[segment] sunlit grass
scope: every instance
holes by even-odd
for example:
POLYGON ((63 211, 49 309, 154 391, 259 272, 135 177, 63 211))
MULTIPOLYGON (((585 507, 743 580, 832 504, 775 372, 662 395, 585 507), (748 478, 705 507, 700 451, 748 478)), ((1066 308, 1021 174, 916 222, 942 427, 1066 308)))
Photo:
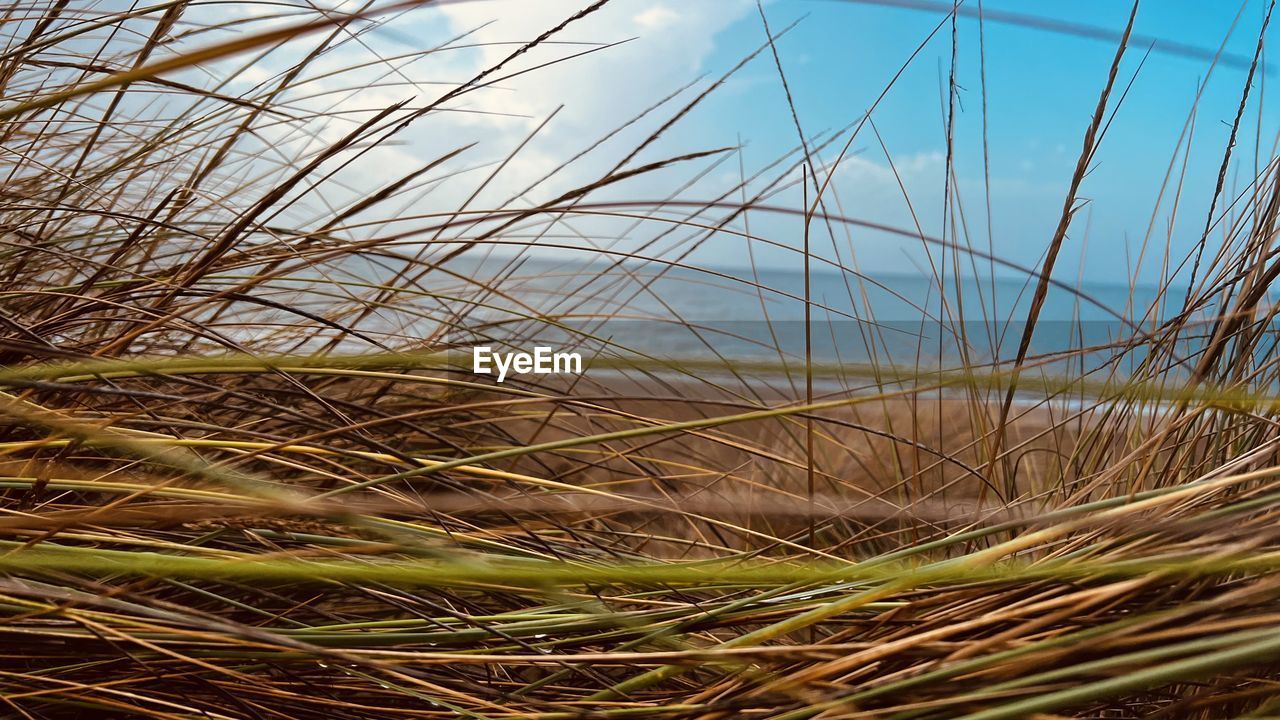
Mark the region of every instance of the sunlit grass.
MULTIPOLYGON (((602 4, 587 4, 459 83, 417 76, 436 48, 383 57, 367 40, 403 12, 432 13, 429 2, 367 3, 340 12, 251 2, 209 6, 174 1, 126 10, 82 3, 25 2, 8 9, 1 81, 0 433, 0 700, 14 717, 291 718, 773 718, 1263 717, 1275 710, 1280 600, 1280 375, 1269 286, 1280 271, 1271 248, 1278 172, 1269 164, 1239 198, 1219 181, 1203 252, 1166 258, 1171 280, 1152 307, 1112 308, 1051 274, 1099 143, 1122 97, 1127 31, 1093 114, 1045 265, 1025 268, 958 238, 846 215, 833 178, 841 157, 879 132, 866 119, 818 136, 709 196, 698 182, 738 160, 733 146, 656 155, 661 137, 721 86, 727 74, 657 100, 630 124, 649 135, 619 152, 609 127, 529 188, 503 184, 518 147, 451 146, 416 168, 381 166, 403 127, 467 107, 453 101, 550 62, 591 62, 596 45, 537 55, 602 4), (867 232, 920 244, 949 260, 929 269, 944 299, 968 269, 1022 273, 1035 307, 1053 290, 1111 318, 1120 336, 1104 344, 1035 353, 1036 309, 915 307, 961 348, 954 358, 893 355, 876 320, 760 279, 695 265, 692 251, 722 240, 779 252, 846 281, 851 302, 881 288, 852 263, 758 231, 762 217, 800 220, 807 241, 867 232), (774 346, 748 358, 722 352, 704 318, 682 317, 658 280, 678 271, 768 308, 801 302, 814 317, 857 322, 869 356, 832 361, 774 346), (469 344, 529 347, 548 337, 569 338, 589 355, 583 377, 513 378, 502 384, 470 372, 469 344), (608 321, 638 316, 690 331, 707 352, 673 357, 617 339, 608 321), (986 359, 964 340, 965 320, 1019 323, 1011 351, 986 359), (378 104, 364 98, 420 81, 440 95, 378 104), (560 170, 589 155, 609 170, 567 184, 560 170), (550 249, 578 263, 558 274, 525 262, 550 249), (632 182, 674 178, 666 195, 628 194, 632 182), (369 54, 343 68, 338 51, 358 45, 369 54), (357 169, 375 162, 375 188, 357 169)), ((784 79, 785 58, 769 39, 729 75, 757 58, 784 79)), ((955 211, 980 215, 982 202, 948 194, 955 211)))

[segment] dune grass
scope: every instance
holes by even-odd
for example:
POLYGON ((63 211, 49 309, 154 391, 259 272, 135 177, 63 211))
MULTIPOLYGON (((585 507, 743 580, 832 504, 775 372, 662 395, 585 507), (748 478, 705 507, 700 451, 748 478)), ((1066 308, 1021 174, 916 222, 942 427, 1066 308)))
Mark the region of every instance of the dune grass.
MULTIPOLYGON (((1273 159, 1240 191, 1225 181, 1259 57, 1216 59, 1251 66, 1200 245, 1165 264, 1189 288, 1162 294, 1151 307, 1110 308, 1122 339, 1045 357, 1030 348, 1046 293, 1078 291, 1051 276, 1095 153, 1125 92, 1119 69, 1133 34, 1105 34, 1116 46, 1044 266, 1020 267, 955 236, 880 226, 845 214, 833 176, 841 157, 878 136, 869 114, 837 132, 797 137, 795 150, 712 196, 694 181, 736 163, 735 147, 661 156, 659 138, 724 84, 721 76, 661 98, 623 128, 608 128, 525 190, 492 200, 519 148, 491 151, 463 143, 418 166, 386 170, 380 155, 416 123, 471 109, 461 100, 553 61, 537 53, 606 3, 588 4, 508 47, 473 77, 403 91, 417 60, 467 45, 467 37, 347 67, 334 60, 404 14, 434 12, 427 2, 364 3, 323 11, 308 4, 164 2, 121 10, 107 4, 23 0, 6 8, 0 71, 0 416, 0 697, 3 717, 292 718, 1025 718, 1260 718, 1280 714, 1280 397, 1270 286, 1280 273, 1271 238, 1280 215, 1280 175, 1273 159), (606 321, 630 316, 638 299, 671 311, 655 320, 699 332, 699 318, 679 316, 655 288, 673 271, 746 293, 769 323, 766 296, 804 304, 806 318, 840 314, 810 294, 809 271, 840 272, 854 297, 876 285, 850 259, 809 253, 810 240, 843 237, 857 229, 924 244, 942 297, 965 271, 1022 272, 1033 304, 1017 318, 983 317, 984 308, 926 307, 964 348, 968 319, 1025 321, 1008 360, 885 357, 873 317, 860 318, 873 356, 844 363, 793 355, 664 357, 615 340, 606 321), (470 372, 465 347, 479 341, 524 348, 566 336, 592 356, 583 377, 518 377, 500 385, 470 372), (694 264, 691 250, 724 238, 789 251, 806 273, 803 294, 694 264), (767 216, 802 220, 804 242, 752 233, 767 216), (577 262, 559 278, 526 262, 538 245, 577 262), (630 184, 679 171, 665 199, 635 200, 630 184), (620 153, 609 140, 639 126, 650 133, 620 153), (585 157, 606 168, 569 185, 585 157)), ((767 40, 754 52, 786 82, 785 63, 762 5, 767 40)), ((598 47, 566 43, 554 59, 587 62, 598 47)))

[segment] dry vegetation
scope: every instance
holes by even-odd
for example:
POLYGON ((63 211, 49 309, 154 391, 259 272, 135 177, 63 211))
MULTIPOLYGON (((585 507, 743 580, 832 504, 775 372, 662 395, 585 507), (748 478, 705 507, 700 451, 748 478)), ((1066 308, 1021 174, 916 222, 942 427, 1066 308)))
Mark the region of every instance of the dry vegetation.
MULTIPOLYGON (((448 363, 448 339, 469 328, 468 306, 496 308, 486 333, 522 345, 557 323, 505 290, 519 279, 505 269, 474 277, 450 268, 500 242, 523 243, 590 204, 638 226, 656 217, 695 243, 718 227, 742 233, 742 214, 797 212, 739 192, 649 207, 595 201, 596 193, 660 168, 705 162, 700 155, 645 161, 624 153, 611 171, 575 190, 499 207, 443 205, 423 189, 452 181, 450 156, 403 172, 305 222, 295 219, 357 157, 513 68, 505 61, 435 96, 338 118, 299 101, 325 55, 416 3, 345 14, 263 3, 253 22, 181 0, 112 11, 108 5, 59 0, 8 5, 0 67, 0 388, 0 638, 0 716, 19 718, 772 718, 1259 718, 1280 712, 1280 566, 1277 377, 1269 287, 1280 271, 1273 240, 1280 214, 1280 177, 1273 159, 1237 197, 1220 185, 1185 313, 1142 318, 1097 372, 1066 378, 1039 375, 1036 357, 943 373, 845 369, 862 380, 805 404, 745 383, 711 381, 697 368, 634 362, 571 382, 493 384, 448 363), (263 152, 263 138, 315 137, 305 152, 263 152), (231 81, 283 51, 292 51, 258 84, 231 81), (1113 369, 1137 357, 1138 371, 1122 379, 1113 369)), ((1080 183, 1116 103, 1114 71, 1092 122, 1050 260, 1062 244, 1080 183)), ((659 129, 678 121, 699 95, 655 105, 659 129)), ((803 152, 778 160, 770 191, 794 182, 803 152)), ((829 227, 855 224, 816 202, 805 210, 829 227)), ((584 276, 565 295, 605 292, 584 276)), ((835 152, 852 134, 806 152, 835 152)))

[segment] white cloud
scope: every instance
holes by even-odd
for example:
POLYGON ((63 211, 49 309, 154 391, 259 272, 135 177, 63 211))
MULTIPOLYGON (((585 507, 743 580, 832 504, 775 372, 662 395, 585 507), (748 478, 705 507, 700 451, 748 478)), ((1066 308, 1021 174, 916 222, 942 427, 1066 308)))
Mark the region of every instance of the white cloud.
POLYGON ((668 7, 664 5, 655 5, 635 15, 633 19, 638 26, 645 29, 658 29, 671 25, 679 20, 679 15, 668 7))
MULTIPOLYGON (((620 121, 694 78, 714 48, 717 34, 751 9, 747 0, 687 3, 678 12, 665 5, 638 0, 617 0, 571 25, 550 41, 585 43, 581 46, 551 45, 533 52, 517 67, 524 67, 589 49, 587 44, 624 43, 587 56, 548 67, 503 83, 512 93, 487 93, 476 102, 479 106, 534 115, 524 124, 528 126, 563 102, 567 120, 599 129, 620 121)), ((530 40, 574 14, 583 6, 578 0, 546 0, 539 2, 504 0, 496 2, 469 2, 442 6, 440 13, 448 19, 454 33, 480 28, 468 41, 488 44, 470 66, 475 70, 494 64, 514 50, 514 44, 530 40)))
MULTIPOLYGON (((718 34, 752 9, 751 0, 722 0, 669 6, 641 0, 615 0, 569 26, 484 79, 493 85, 466 93, 444 104, 450 111, 433 113, 397 137, 400 146, 378 154, 378 160, 356 164, 346 175, 349 183, 376 185, 459 146, 474 142, 477 146, 458 158, 457 166, 501 162, 553 113, 557 114, 505 167, 477 202, 505 200, 605 134, 704 73, 720 73, 724 68, 707 68, 718 34)), ((375 108, 414 95, 416 106, 442 97, 450 88, 507 59, 514 51, 583 9, 583 0, 497 0, 484 2, 448 3, 414 12, 323 57, 323 68, 328 71, 375 60, 372 50, 386 58, 436 46, 460 35, 458 42, 408 63, 402 60, 393 74, 384 63, 320 80, 310 90, 342 90, 340 108, 375 108)), ((658 127, 694 90, 612 140, 610 144, 563 172, 537 196, 538 200, 594 179, 658 127)), ((447 205, 453 193, 468 193, 472 185, 466 180, 432 198, 447 205)), ((471 174, 477 183, 487 172, 471 174)), ((680 147, 671 153, 701 148, 680 147)))

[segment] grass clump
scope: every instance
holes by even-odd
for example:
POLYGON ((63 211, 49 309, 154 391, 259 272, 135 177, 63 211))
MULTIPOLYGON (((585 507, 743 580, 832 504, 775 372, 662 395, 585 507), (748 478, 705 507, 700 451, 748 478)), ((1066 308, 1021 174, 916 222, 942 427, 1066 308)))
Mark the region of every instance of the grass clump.
MULTIPOLYGON (((874 351, 855 362, 823 359, 785 350, 782 340, 747 359, 716 352, 713 332, 674 309, 661 284, 674 275, 760 298, 782 296, 824 316, 841 313, 803 291, 694 266, 690 254, 719 235, 790 250, 865 294, 873 284, 849 262, 808 253, 809 235, 869 225, 841 213, 822 157, 843 157, 868 123, 811 139, 730 189, 706 196, 692 179, 652 202, 630 200, 628 188, 680 171, 701 178, 734 156, 733 147, 656 157, 657 140, 725 81, 672 94, 511 196, 495 198, 518 148, 494 162, 466 142, 389 176, 386 153, 411 127, 466 108, 469 96, 550 62, 537 53, 605 4, 588 4, 501 52, 473 77, 386 100, 423 58, 460 49, 467 37, 349 65, 341 58, 420 2, 321 9, 305 4, 167 2, 131 6, 24 0, 5 9, 0 204, 0 637, 0 694, 6 717, 301 718, 774 718, 1266 717, 1274 712, 1280 654, 1276 357, 1269 289, 1280 270, 1270 244, 1280 207, 1275 163, 1229 203, 1220 179, 1185 297, 1170 292, 1118 316, 1122 339, 1047 356, 1032 346, 1044 297, 1062 284, 1050 277, 1090 165, 1123 92, 1117 72, 1131 36, 1126 30, 1091 122, 1045 264, 1025 269, 947 238, 880 226, 959 258, 1025 272, 1033 294, 1014 356, 985 362, 965 352, 942 366, 874 351), (466 346, 527 347, 555 339, 591 355, 584 377, 522 377, 500 384, 468 372, 466 346), (652 320, 693 334, 712 351, 673 361, 614 333, 645 302, 652 320), (751 233, 750 218, 801 218, 804 248, 751 233), (570 184, 565 167, 607 155, 602 171, 570 184), (649 132, 620 154, 608 142, 633 124, 649 132), (575 256, 566 270, 534 252, 536 246, 575 256), (804 188, 798 209, 779 199, 804 188)), ((775 29, 756 54, 785 77, 775 29)), ((960 311, 938 322, 967 348, 960 311)), ((565 40, 566 56, 595 52, 565 40)))

